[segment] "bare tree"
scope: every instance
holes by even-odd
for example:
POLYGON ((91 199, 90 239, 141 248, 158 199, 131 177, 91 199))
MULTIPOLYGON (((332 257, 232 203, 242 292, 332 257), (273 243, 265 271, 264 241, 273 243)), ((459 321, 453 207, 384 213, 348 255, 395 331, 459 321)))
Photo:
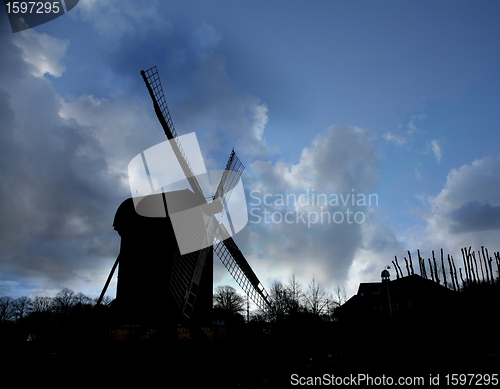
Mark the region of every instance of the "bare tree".
POLYGON ((13 316, 13 299, 9 296, 5 296, 0 298, 0 323, 12 320, 13 316))
POLYGON ((345 287, 342 287, 338 284, 337 284, 335 292, 335 296, 333 296, 335 302, 337 306, 341 306, 342 305, 348 300, 347 295, 347 293, 345 287))
POLYGON ((308 289, 305 295, 306 307, 310 312, 317 315, 321 315, 327 308, 329 301, 327 297, 327 292, 323 285, 319 282, 318 282, 313 278, 309 284, 308 289))
POLYGON ((50 310, 52 306, 52 298, 50 297, 45 297, 37 296, 33 299, 32 304, 32 312, 36 312, 40 313, 45 312, 51 311, 50 310))
POLYGON ((12 305, 13 309, 13 313, 14 319, 18 322, 28 315, 31 310, 32 306, 32 302, 30 298, 26 296, 21 297, 14 300, 12 305))
POLYGON ((55 313, 66 314, 73 308, 77 301, 76 298, 75 293, 72 289, 65 288, 56 295, 52 300, 52 307, 55 313))
POLYGON ((233 287, 227 285, 225 286, 219 286, 217 287, 213 296, 213 302, 214 308, 218 308, 223 309, 227 313, 233 315, 245 311, 245 299, 240 295, 236 291, 233 287))
POLYGON ((300 284, 296 279, 294 273, 289 279, 289 284, 285 287, 283 296, 285 304, 286 314, 296 313, 302 310, 302 301, 304 297, 304 293, 300 284))
MULTIPOLYGON (((104 296, 100 302, 100 305, 109 306, 114 299, 108 296, 104 296)), ((95 305, 96 305, 99 299, 98 297, 91 302, 95 305)))
POLYGON ((75 304, 86 305, 92 305, 92 299, 81 292, 80 292, 76 294, 74 298, 75 304))
POLYGON ((269 290, 270 307, 266 310, 265 315, 269 321, 275 321, 283 319, 286 315, 287 311, 287 304, 286 300, 287 298, 287 294, 286 289, 283 283, 279 280, 274 280, 269 290))

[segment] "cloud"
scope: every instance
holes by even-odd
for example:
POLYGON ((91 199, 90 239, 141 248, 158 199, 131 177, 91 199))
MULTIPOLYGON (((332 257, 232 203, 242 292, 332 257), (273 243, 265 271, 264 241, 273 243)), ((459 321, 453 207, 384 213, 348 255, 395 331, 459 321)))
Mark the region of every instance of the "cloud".
MULTIPOLYGON (((148 96, 132 96, 116 91, 106 98, 85 94, 75 98, 63 98, 54 89, 48 76, 64 77, 64 58, 69 42, 30 30, 19 34, 0 37, 3 55, 0 61, 0 110, 2 117, 0 136, 0 167, 2 174, 0 192, 3 229, 0 233, 0 255, 1 283, 11 289, 3 292, 14 295, 31 290, 57 291, 66 286, 94 295, 99 293, 119 248, 119 237, 112 227, 114 214, 118 206, 129 194, 126 171, 129 161, 140 152, 164 140, 161 128, 156 118, 148 96)), ((195 131, 205 142, 201 143, 209 163, 215 159, 216 169, 224 166, 231 148, 236 147, 239 155, 256 156, 267 154, 263 133, 268 119, 266 105, 253 96, 244 96, 233 90, 226 72, 224 58, 214 53, 221 35, 205 23, 185 40, 196 55, 190 57, 195 83, 192 95, 178 105, 179 118, 187 118, 176 123, 183 133, 195 131), (184 130, 186 122, 194 125, 184 130)))
POLYGON ((371 205, 354 202, 377 186, 379 161, 374 144, 374 138, 369 130, 343 123, 329 127, 317 135, 310 146, 303 149, 298 164, 281 161, 276 162, 257 160, 250 165, 250 179, 246 185, 248 190, 254 190, 249 195, 250 224, 246 227, 252 232, 246 237, 257 236, 258 240, 247 241, 243 238, 243 247, 257 268, 269 267, 267 284, 275 277, 287 277, 294 272, 299 281, 306 284, 314 277, 329 287, 347 283, 349 278, 359 276, 358 272, 350 273, 362 246, 365 252, 379 251, 394 245, 395 239, 394 234, 385 232, 380 234, 376 233, 380 215, 372 210, 378 208, 378 198, 371 205), (353 221, 355 214, 359 222, 353 221), (326 197, 327 204, 322 203, 326 197))
POLYGON ((166 30, 171 31, 171 23, 166 20, 158 10, 159 1, 155 0, 147 0, 131 1, 113 0, 103 1, 90 0, 79 2, 78 7, 75 7, 76 12, 72 12, 68 14, 75 18, 79 18, 89 23, 91 23, 100 36, 113 45, 106 46, 111 50, 124 37, 129 37, 138 35, 145 36, 148 32, 166 30))
MULTIPOLYGON (((382 135, 382 136, 386 141, 394 144, 397 146, 401 146, 406 143, 412 138, 413 134, 418 134, 423 132, 416 126, 419 124, 425 119, 426 119, 426 115, 422 113, 423 114, 413 114, 408 121, 406 125, 406 130, 404 131, 404 135, 395 134, 389 131, 382 135)), ((399 128, 405 128, 401 123, 399 128)))
POLYGON ((330 127, 324 132, 319 134, 313 142, 313 147, 303 149, 301 156, 301 170, 310 169, 319 191, 328 187, 340 190, 354 188, 359 191, 367 190, 378 185, 378 168, 379 164, 372 133, 368 130, 358 127, 340 123, 330 127))
MULTIPOLYGON (((0 265, 3 279, 18 281, 8 286, 19 290, 57 291, 66 286, 94 295, 99 293, 119 249, 119 237, 112 228, 113 216, 119 203, 128 196, 126 166, 134 156, 164 139, 147 94, 133 96, 117 91, 106 97, 88 94, 65 99, 55 91, 47 75, 65 77, 63 60, 68 43, 32 31, 28 42, 46 42, 48 46, 40 45, 47 58, 47 62, 30 60, 23 54, 27 43, 5 42, 7 55, 0 59, 2 82, 0 87, 1 131, 1 163, 3 182, 0 189, 1 211, 8 226, 0 231, 0 265)), ((213 27, 205 23, 193 32, 177 32, 182 39, 174 51, 184 60, 172 64, 173 74, 189 81, 180 96, 169 103, 179 135, 196 131, 208 169, 221 169, 233 146, 247 167, 243 182, 248 191, 258 188, 263 193, 287 193, 299 195, 310 189, 318 193, 343 195, 366 194, 379 184, 379 160, 371 131, 344 123, 332 125, 317 135, 309 147, 305 147, 298 162, 287 162, 279 155, 272 155, 265 138, 269 112, 267 105, 257 97, 237 92, 232 86, 227 72, 225 59, 215 52, 221 37, 213 27)), ((343 214, 356 211, 363 212, 365 223, 302 223, 260 223, 250 225, 235 237, 255 271, 267 286, 276 276, 287 277, 295 272, 305 284, 314 276, 326 284, 344 283, 361 275, 378 274, 385 253, 397 246, 397 238, 387 229, 376 231, 384 216, 374 207, 341 202, 328 208, 329 212, 343 214), (365 262, 374 257, 372 265, 365 262)), ((288 211, 312 213, 322 211, 317 203, 301 206, 271 206, 268 211, 284 216, 288 211)), ((101 34, 116 34, 102 25, 104 18, 93 21, 101 34)), ((115 77, 116 68, 114 63, 107 71, 115 77)))
POLYGON ((33 66, 31 72, 35 77, 41 77, 47 73, 55 77, 61 77, 62 73, 66 70, 66 66, 61 61, 66 51, 69 44, 69 40, 63 40, 52 37, 44 33, 38 33, 30 29, 14 34, 12 42, 23 51, 23 60, 33 66))
POLYGON ((435 139, 433 139, 430 144, 430 148, 437 162, 439 163, 441 162, 442 154, 441 142, 435 139))
MULTIPOLYGON (((268 121, 268 106, 255 96, 241 94, 233 89, 226 68, 225 58, 216 54, 212 49, 219 39, 211 26, 204 23, 202 27, 203 33, 198 29, 193 35, 191 41, 196 53, 194 60, 193 73, 190 78, 192 82, 190 95, 174 105, 175 115, 175 127, 182 133, 188 133, 196 130, 197 134, 208 153, 205 157, 208 161, 218 159, 222 152, 226 160, 232 147, 236 150, 239 155, 252 158, 261 158, 269 155, 269 150, 265 140, 265 127, 268 121), (205 50, 200 52, 201 47, 205 50)), ((209 168, 220 168, 221 159, 216 166, 209 168)))
POLYGON ((426 114, 420 114, 416 115, 412 115, 407 125, 407 129, 406 131, 408 135, 411 135, 417 132, 418 134, 419 130, 417 126, 417 120, 421 122, 426 118, 426 114))
MULTIPOLYGON (((120 143, 104 142, 105 130, 98 131, 88 123, 80 122, 71 115, 66 101, 55 92, 50 82, 44 75, 62 75, 63 66, 60 62, 65 42, 30 30, 28 34, 19 32, 15 38, 3 36, 1 41, 3 55, 0 61, 0 102, 2 120, 0 124, 0 167, 2 174, 0 189, 0 210, 2 217, 0 235, 0 268, 3 279, 16 280, 15 287, 19 290, 34 289, 42 285, 51 290, 79 286, 94 294, 98 293, 109 270, 108 262, 116 257, 119 240, 111 226, 116 208, 127 193, 123 184, 123 178, 108 152, 120 143), (24 50, 31 45, 36 48, 38 43, 45 60, 24 55, 24 50)), ((6 294, 16 294, 16 290, 5 290, 6 294)), ((80 112, 90 114, 88 109, 80 112)), ((122 124, 115 118, 116 125, 122 124)), ((72 103, 77 105, 81 100, 72 103)))
POLYGON ((413 238, 423 247, 438 249, 442 248, 453 255, 460 255, 460 248, 467 246, 479 247, 484 246, 497 250, 500 209, 500 157, 488 156, 450 171, 443 189, 438 195, 425 198, 424 206, 419 213, 425 222, 425 227, 420 230, 413 230, 413 238))
POLYGON ((212 26, 206 22, 204 20, 201 25, 194 31, 192 35, 193 43, 199 56, 201 57, 213 52, 212 50, 218 45, 222 37, 220 33, 212 26))
POLYGON ((414 168, 415 180, 419 180, 422 179, 422 174, 418 169, 418 167, 416 167, 414 168))
POLYGON ((469 201, 458 208, 452 211, 447 215, 452 222, 450 226, 450 233, 457 234, 467 232, 495 230, 500 230, 500 206, 493 207, 488 201, 481 203, 477 201, 469 201))
POLYGON ((406 141, 407 140, 403 137, 396 134, 390 133, 392 132, 388 132, 382 135, 385 140, 389 142, 391 142, 397 145, 398 146, 402 146, 406 141))

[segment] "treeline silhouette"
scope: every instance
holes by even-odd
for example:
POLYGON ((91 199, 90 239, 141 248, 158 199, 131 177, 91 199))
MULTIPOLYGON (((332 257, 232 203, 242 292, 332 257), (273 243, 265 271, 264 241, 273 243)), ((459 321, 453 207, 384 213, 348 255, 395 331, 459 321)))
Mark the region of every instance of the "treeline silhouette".
MULTIPOLYGON (((95 306, 98 299, 87 296, 81 292, 75 293, 72 289, 65 288, 52 297, 37 296, 33 298, 27 296, 23 296, 15 299, 9 296, 4 296, 0 297, 0 323, 13 322, 19 323, 31 315, 37 316, 41 315, 54 317, 68 314, 72 311, 77 310, 88 309, 95 306)), ((106 306, 110 304, 112 299, 106 295, 100 305, 106 306)))
POLYGON ((289 387, 291 374, 310 376, 327 374, 378 373, 401 375, 418 372, 493 372, 498 365, 500 352, 498 336, 500 304, 499 256, 497 252, 490 257, 486 249, 477 251, 467 248, 460 263, 441 255, 424 261, 417 251, 418 264, 409 252, 404 272, 396 257, 393 263, 397 282, 419 275, 429 283, 433 282, 446 288, 451 296, 444 305, 433 304, 433 296, 409 321, 380 321, 374 316, 361 320, 339 314, 347 301, 346 291, 339 285, 332 291, 313 278, 307 285, 301 285, 292 274, 287 281, 275 280, 268 289, 271 305, 267 310, 249 312, 247 299, 228 286, 216 287, 213 296, 213 319, 228 328, 226 335, 214 343, 206 344, 197 340, 173 343, 153 336, 146 339, 133 338, 116 341, 112 336, 112 300, 107 298, 98 306, 93 298, 65 289, 53 297, 18 298, 0 297, 0 332, 2 367, 21 375, 28 365, 39 381, 51 370, 70 372, 85 369, 87 376, 96 377, 104 371, 122 372, 113 378, 127 380, 133 374, 143 380, 169 376, 169 381, 181 376, 188 387, 248 387, 289 387))

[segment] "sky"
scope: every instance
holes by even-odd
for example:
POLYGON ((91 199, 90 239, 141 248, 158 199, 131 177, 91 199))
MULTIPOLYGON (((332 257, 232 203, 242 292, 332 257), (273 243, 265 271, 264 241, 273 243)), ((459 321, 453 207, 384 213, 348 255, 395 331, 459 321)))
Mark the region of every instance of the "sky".
MULTIPOLYGON (((233 147, 246 168, 242 178, 250 221, 234 238, 262 283, 268 288, 275 279, 286 282, 293 273, 304 289, 313 278, 329 289, 345 288, 348 296, 354 295, 360 282, 378 282, 381 271, 397 257, 402 264, 408 250, 426 258, 442 249, 461 265, 461 247, 499 251, 500 213, 500 93, 500 3, 493 1, 198 1, 82 0, 69 13, 35 28, 12 34, 5 9, 0 10, 0 294, 11 296, 52 296, 65 287, 97 297, 119 252, 120 238, 113 228, 113 217, 120 203, 131 196, 127 168, 134 156, 166 139, 139 71, 157 66, 168 105, 179 136, 195 132, 208 170, 223 169, 233 147)), ((240 290, 218 260, 214 264, 214 286, 231 285, 240 290)), ((107 293, 113 298, 116 292, 116 274, 107 293)))

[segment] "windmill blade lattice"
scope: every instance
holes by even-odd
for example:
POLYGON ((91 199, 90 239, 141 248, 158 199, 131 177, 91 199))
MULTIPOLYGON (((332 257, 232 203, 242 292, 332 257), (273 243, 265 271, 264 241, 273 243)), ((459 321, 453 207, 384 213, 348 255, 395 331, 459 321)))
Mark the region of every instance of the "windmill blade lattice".
MULTIPOLYGON (((178 247, 174 257, 172 273, 169 285, 169 289, 185 317, 191 318, 193 313, 204 266, 211 246, 235 280, 256 304, 259 308, 264 309, 269 305, 269 296, 232 238, 222 223, 219 223, 215 216, 197 215, 197 211, 201 211, 198 206, 187 218, 182 230, 182 236, 192 236, 193 242, 200 242, 200 239, 213 241, 206 244, 207 248, 181 255, 178 247), (196 221, 202 220, 205 224, 204 237, 196 226, 196 221)), ((141 73, 153 101, 154 109, 168 139, 174 139, 175 143, 172 148, 194 192, 206 201, 198 182, 188 161, 180 143, 167 106, 156 66, 141 73)), ((244 169, 243 165, 236 155, 233 150, 212 200, 220 198, 224 209, 227 211, 227 203, 233 190, 238 183, 244 169)))
POLYGON ((214 244, 214 251, 232 276, 243 290, 254 302, 260 309, 264 310, 270 306, 269 295, 257 277, 232 238, 230 237, 222 242, 220 241, 214 244))
POLYGON ((191 186, 193 191, 201 197, 203 197, 203 192, 193 172, 193 170, 188 161, 177 134, 167 106, 159 76, 156 66, 145 71, 140 71, 152 99, 156 115, 161 124, 168 139, 170 140, 174 139, 175 145, 171 143, 172 148, 187 179, 191 186))
POLYGON ((237 184, 245 168, 237 156, 233 149, 216 191, 213 197, 213 199, 221 198, 225 210, 227 213, 227 203, 232 192, 232 191, 237 184))

